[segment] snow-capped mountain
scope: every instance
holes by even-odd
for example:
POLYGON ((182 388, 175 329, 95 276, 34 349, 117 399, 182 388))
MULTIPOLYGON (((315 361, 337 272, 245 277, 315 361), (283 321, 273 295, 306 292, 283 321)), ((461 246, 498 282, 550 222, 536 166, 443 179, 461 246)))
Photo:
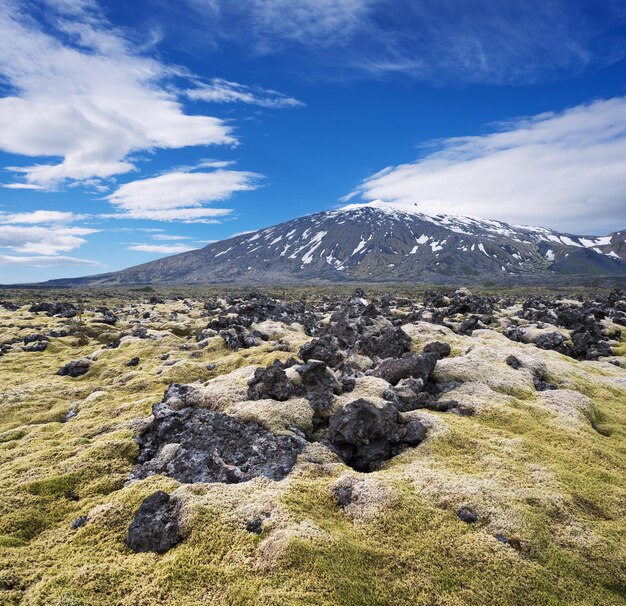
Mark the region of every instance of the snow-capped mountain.
POLYGON ((503 280, 511 281, 520 276, 544 277, 567 274, 626 276, 626 230, 602 237, 570 235, 545 228, 511 225, 498 221, 448 215, 432 216, 400 210, 381 201, 367 204, 350 205, 338 210, 315 213, 277 225, 210 244, 201 249, 165 258, 118 272, 74 280, 55 281, 65 283, 119 284, 124 283, 287 283, 313 281, 390 281, 503 280))

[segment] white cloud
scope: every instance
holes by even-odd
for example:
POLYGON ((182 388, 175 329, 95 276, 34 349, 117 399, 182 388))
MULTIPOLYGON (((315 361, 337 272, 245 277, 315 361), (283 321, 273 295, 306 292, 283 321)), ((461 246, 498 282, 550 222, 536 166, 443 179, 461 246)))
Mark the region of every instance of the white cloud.
POLYGON ((365 180, 345 200, 359 194, 364 201, 380 199, 414 210, 417 202, 417 209, 428 214, 455 213, 498 219, 515 223, 536 224, 584 234, 601 233, 624 228, 626 224, 626 205, 623 198, 626 187, 626 97, 618 97, 572 108, 560 113, 551 113, 510 121, 500 131, 481 136, 453 138, 438 142, 439 149, 412 163, 389 167, 365 180))
POLYGON ((128 155, 136 151, 214 144, 235 144, 227 124, 214 117, 185 114, 175 94, 167 84, 169 78, 182 73, 140 53, 95 12, 88 12, 93 3, 82 1, 72 12, 70 1, 47 0, 66 15, 51 22, 56 29, 49 33, 26 17, 27 5, 19 0, 7 0, 0 5, 0 73, 12 91, 0 101, 0 149, 9 153, 33 157, 60 157, 63 161, 56 163, 42 163, 13 169, 24 175, 25 183, 13 187, 49 188, 67 179, 80 181, 108 177, 133 170, 134 166, 128 155))
POLYGON ((271 108, 300 107, 305 105, 296 99, 273 90, 251 87, 222 79, 214 78, 209 84, 202 84, 195 88, 185 91, 186 96, 190 99, 221 103, 230 103, 237 102, 271 108))
POLYGON ((71 212, 38 210, 36 211, 17 213, 10 213, 0 212, 0 223, 21 224, 54 224, 58 223, 67 224, 84 219, 87 215, 81 215, 71 212))
POLYGON ((151 236, 154 239, 162 241, 173 241, 188 240, 192 238, 189 236, 183 236, 171 234, 156 234, 151 236))
MULTIPOLYGON (((30 183, 7 183, 5 184, 0 184, 4 188, 20 190, 39 190, 44 191, 50 189, 42 185, 38 185, 30 183)), ((11 167, 5 167, 9 170, 13 170, 15 172, 21 172, 22 170, 21 168, 11 167)))
POLYGON ((205 204, 228 199, 235 192, 251 190, 257 188, 260 175, 250 172, 218 169, 210 172, 186 172, 176 171, 145 179, 130 182, 122 185, 105 199, 119 209, 118 217, 125 218, 171 221, 200 221, 215 220, 228 214, 233 211, 223 208, 204 208, 205 204))
POLYGON ((578 71, 591 64, 607 65, 625 58, 626 48, 625 40, 615 33, 626 20, 625 4, 616 0, 605 0, 599 10, 597 0, 497 0, 476 0, 470 3, 464 0, 239 0, 187 0, 188 4, 205 17, 213 37, 250 48, 256 54, 291 51, 295 47, 310 54, 298 53, 299 66, 313 56, 325 68, 351 68, 358 72, 375 75, 398 72, 429 80, 501 83, 532 82, 540 78, 578 71))
POLYGON ((195 248, 182 244, 164 245, 144 244, 136 244, 128 247, 128 249, 137 251, 154 253, 169 254, 174 254, 186 252, 193 250, 195 248))
POLYGON ((50 227, 32 226, 0 225, 0 248, 7 248, 19 252, 43 255, 53 255, 59 252, 65 252, 73 250, 83 245, 86 241, 84 237, 97 232, 99 230, 79 227, 50 227))
POLYGON ((66 256, 55 255, 49 256, 20 256, 0 255, 0 264, 16 266, 43 267, 57 267, 82 265, 93 266, 102 266, 102 264, 96 261, 66 256))

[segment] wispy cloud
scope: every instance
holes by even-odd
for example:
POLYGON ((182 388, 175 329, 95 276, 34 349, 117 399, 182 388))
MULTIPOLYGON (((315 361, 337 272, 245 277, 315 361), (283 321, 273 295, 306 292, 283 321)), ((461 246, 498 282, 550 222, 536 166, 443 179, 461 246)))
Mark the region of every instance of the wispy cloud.
POLYGON ((0 212, 0 223, 15 224, 67 224, 82 220, 88 217, 88 215, 78 214, 72 212, 41 210, 36 211, 17 213, 0 212))
MULTIPOLYGON (((51 188, 49 186, 47 187, 42 185, 38 185, 33 183, 6 183, 4 184, 0 184, 3 187, 8 189, 23 190, 39 190, 44 191, 51 188)), ((11 170, 14 172, 21 172, 23 171, 22 167, 5 167, 9 170, 11 170)))
POLYGON ((92 260, 78 258, 74 257, 58 255, 44 256, 20 256, 4 255, 0 254, 0 264, 15 266, 40 267, 48 267, 83 266, 103 266, 100 262, 92 260))
POLYGON ((268 108, 300 107, 304 105, 301 101, 270 89, 256 88, 218 78, 214 78, 208 83, 201 84, 194 88, 184 91, 188 99, 219 103, 241 103, 255 105, 268 108))
POLYGON ((187 0, 188 4, 197 11, 209 18, 216 26, 213 31, 215 35, 240 41, 250 46, 255 53, 269 53, 278 51, 293 43, 306 46, 327 46, 336 47, 347 43, 368 21, 371 10, 380 0, 283 0, 241 0, 237 2, 230 2, 226 0, 187 0))
POLYGON ((428 214, 455 213, 494 218, 516 223, 532 223, 575 232, 600 233, 626 226, 626 205, 623 200, 626 189, 626 97, 618 97, 572 108, 560 113, 550 113, 510 121, 499 131, 481 136, 454 138, 438 142, 439 148, 413 163, 389 167, 362 182, 345 200, 358 196, 365 200, 379 199, 412 209, 417 209, 428 214))
POLYGON ((183 244, 161 245, 149 244, 135 244, 127 247, 128 249, 136 251, 165 254, 176 254, 190 251, 195 249, 194 248, 183 244))
POLYGON ((326 70, 336 68, 376 76, 399 72, 423 79, 448 82, 523 83, 565 73, 577 72, 591 64, 605 65, 622 59, 626 54, 624 39, 612 34, 626 23, 626 9, 623 2, 608 0, 599 3, 595 0, 529 0, 522 2, 515 0, 419 0, 239 0, 187 0, 188 4, 211 21, 213 35, 232 44, 246 47, 255 54, 301 51, 299 56, 310 67, 313 58, 326 70))
POLYGON ((199 221, 214 221, 231 213, 232 209, 222 208, 206 208, 207 204, 228 199, 236 192, 252 190, 258 188, 261 176, 253 172, 217 169, 209 172, 205 171, 187 172, 175 171, 150 178, 133 181, 122 185, 105 198, 118 209, 117 218, 124 218, 190 222, 199 221))
POLYGON ((37 158, 60 157, 62 162, 40 162, 30 166, 12 168, 26 180, 11 187, 50 188, 65 180, 81 181, 105 178, 131 171, 136 167, 128 155, 142 150, 169 149, 190 146, 235 143, 230 127, 217 118, 203 115, 187 115, 168 81, 181 71, 142 54, 96 12, 94 2, 46 1, 64 16, 51 20, 46 30, 28 17, 28 4, 22 0, 7 0, 0 4, 0 74, 11 89, 10 95, 0 99, 0 149, 10 153, 37 158))
POLYGON ((193 239, 189 236, 185 236, 172 234, 156 234, 151 236, 153 239, 163 241, 177 241, 193 239))

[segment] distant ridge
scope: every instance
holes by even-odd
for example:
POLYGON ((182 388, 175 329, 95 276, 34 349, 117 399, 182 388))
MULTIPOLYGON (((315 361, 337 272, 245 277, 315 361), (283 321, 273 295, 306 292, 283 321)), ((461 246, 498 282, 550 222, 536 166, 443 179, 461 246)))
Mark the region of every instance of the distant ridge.
POLYGON ((626 277, 626 229, 603 237, 564 234, 547 228, 512 225, 498 221, 450 215, 432 216, 398 209, 381 202, 354 204, 338 210, 315 213, 270 227, 209 244, 204 248, 164 258, 116 272, 81 278, 56 280, 44 284, 52 286, 146 284, 277 283, 289 284, 313 282, 430 282, 481 281, 512 282, 525 279, 546 280, 556 276, 601 276, 626 277))

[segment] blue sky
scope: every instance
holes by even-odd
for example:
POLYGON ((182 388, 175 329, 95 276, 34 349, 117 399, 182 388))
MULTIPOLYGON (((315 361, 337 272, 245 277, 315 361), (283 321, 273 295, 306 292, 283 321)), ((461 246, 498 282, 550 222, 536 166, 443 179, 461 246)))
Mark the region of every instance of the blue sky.
POLYGON ((457 213, 545 226, 581 234, 602 235, 626 227, 626 4, 620 0, 497 0, 182 0, 178 1, 0 0, 0 284, 113 271, 312 212, 375 199, 429 213, 457 213))

